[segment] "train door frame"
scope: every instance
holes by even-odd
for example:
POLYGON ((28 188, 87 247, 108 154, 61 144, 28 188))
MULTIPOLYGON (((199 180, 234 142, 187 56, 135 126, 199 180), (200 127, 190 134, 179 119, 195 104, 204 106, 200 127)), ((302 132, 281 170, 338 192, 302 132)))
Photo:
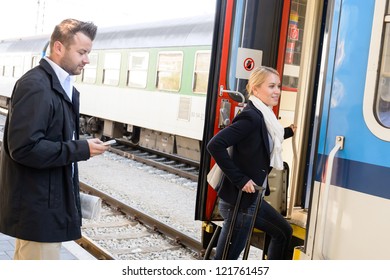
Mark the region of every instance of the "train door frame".
POLYGON ((317 128, 316 119, 319 114, 318 110, 321 99, 318 98, 317 90, 323 86, 320 83, 320 75, 325 70, 321 69, 321 55, 324 45, 324 35, 326 12, 328 4, 327 0, 322 1, 308 1, 306 8, 304 32, 302 47, 302 54, 299 72, 298 93, 295 106, 294 121, 298 128, 292 140, 293 159, 293 163, 291 175, 291 195, 288 208, 287 218, 292 219, 293 212, 294 207, 308 208, 310 199, 312 180, 312 166, 310 163, 310 159, 316 149, 317 128))
MULTIPOLYGON (((222 88, 230 88, 229 81, 227 77, 231 75, 232 70, 227 63, 231 63, 232 57, 230 36, 233 31, 234 11, 235 6, 233 0, 226 1, 218 1, 217 4, 215 25, 210 68, 210 73, 206 106, 206 116, 204 134, 201 150, 201 158, 195 214, 195 219, 204 221, 202 232, 202 242, 205 248, 212 237, 204 233, 210 231, 211 234, 216 227, 211 221, 217 197, 215 191, 207 184, 206 177, 212 161, 206 149, 207 142, 223 127, 219 127, 219 119, 218 112, 220 111, 222 103, 217 101, 224 98, 228 99, 232 106, 237 106, 239 102, 231 99, 227 93, 220 90, 222 88), (209 195, 213 199, 204 199, 209 195), (209 202, 214 199, 212 203, 209 202)), ((282 73, 284 54, 285 42, 279 43, 281 24, 285 25, 284 37, 287 33, 288 19, 282 23, 282 12, 287 13, 284 18, 289 16, 290 0, 277 2, 273 1, 263 1, 262 5, 274 5, 274 7, 280 14, 280 18, 274 17, 272 18, 274 25, 276 21, 277 26, 270 30, 268 36, 273 37, 277 47, 273 47, 267 46, 270 52, 266 54, 266 58, 264 64, 278 69, 282 73), (282 51, 283 55, 278 57, 279 51, 282 51), (279 34, 276 37, 275 33, 279 34)), ((231 120, 234 116, 234 109, 229 114, 231 120)), ((269 9, 264 9, 260 11, 269 13, 269 9)))
MULTIPOLYGON (((291 190, 292 194, 289 201, 288 212, 286 218, 292 220, 291 224, 295 223, 300 226, 294 227, 297 237, 302 240, 306 239, 306 231, 300 228, 306 229, 307 212, 297 224, 292 214, 292 210, 296 205, 307 209, 308 204, 301 201, 308 201, 308 198, 299 198, 296 202, 295 197, 296 185, 306 185, 308 189, 311 185, 311 180, 307 170, 309 163, 310 151, 307 147, 311 138, 316 136, 313 129, 313 123, 317 113, 315 105, 316 96, 312 95, 320 85, 318 84, 320 72, 320 55, 323 42, 322 41, 327 0, 322 1, 309 1, 306 14, 309 19, 305 22, 305 30, 303 38, 303 53, 299 75, 298 89, 300 92, 296 101, 295 117, 296 123, 300 129, 294 138, 293 147, 295 155, 292 171, 291 185, 293 186, 291 190)), ((206 109, 206 116, 210 116, 209 121, 205 120, 205 128, 202 149, 202 154, 201 163, 198 185, 195 219, 204 221, 202 232, 202 243, 207 245, 211 236, 204 238, 203 233, 208 230, 211 232, 215 229, 210 221, 212 213, 210 209, 214 209, 215 205, 208 205, 209 212, 205 211, 200 199, 210 193, 216 195, 214 190, 210 190, 206 182, 206 176, 212 160, 207 154, 205 145, 217 130, 216 113, 220 109, 218 103, 215 107, 210 105, 217 101, 216 97, 220 84, 216 79, 221 79, 218 75, 219 65, 221 60, 226 60, 229 54, 223 53, 221 55, 222 44, 221 40, 229 40, 222 36, 227 36, 223 31, 223 25, 220 24, 215 26, 212 55, 212 62, 210 68, 210 75, 208 91, 208 99, 206 109), (217 41, 220 45, 215 45, 217 41), (210 131, 214 128, 213 132, 210 131)), ((233 7, 232 1, 228 2, 218 2, 216 22, 220 23, 221 18, 226 22, 226 11, 232 11, 233 7)), ((283 68, 284 62, 284 57, 278 61, 278 68, 283 68)), ((305 193, 307 197, 310 195, 310 188, 305 193)), ((231 21, 232 17, 228 15, 227 20, 231 21)), ((230 28, 228 33, 232 32, 230 28)))

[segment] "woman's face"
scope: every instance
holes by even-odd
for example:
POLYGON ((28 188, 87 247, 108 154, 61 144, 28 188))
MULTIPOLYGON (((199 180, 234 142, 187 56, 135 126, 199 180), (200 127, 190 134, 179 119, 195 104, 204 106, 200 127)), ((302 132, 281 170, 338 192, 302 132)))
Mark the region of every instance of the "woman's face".
POLYGON ((281 91, 280 90, 280 80, 279 76, 272 73, 270 73, 262 84, 253 88, 253 95, 260 99, 262 102, 268 106, 276 106, 278 103, 281 91))

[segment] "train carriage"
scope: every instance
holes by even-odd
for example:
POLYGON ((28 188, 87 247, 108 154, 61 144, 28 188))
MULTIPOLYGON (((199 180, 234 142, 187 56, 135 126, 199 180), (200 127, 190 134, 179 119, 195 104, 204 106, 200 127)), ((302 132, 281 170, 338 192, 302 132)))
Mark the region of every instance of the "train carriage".
MULTIPOLYGON (((118 138, 155 150, 178 155, 200 164, 195 213, 195 219, 202 221, 202 244, 207 253, 214 247, 221 219, 218 212, 216 191, 207 184, 207 173, 215 163, 206 150, 206 143, 219 131, 230 124, 235 115, 246 105, 245 87, 251 70, 258 64, 275 67, 282 77, 282 93, 279 105, 273 109, 283 126, 293 123, 299 126, 295 136, 283 143, 284 171, 270 173, 271 196, 265 198, 283 214, 293 227, 293 238, 290 248, 290 257, 296 259, 390 259, 390 246, 386 239, 390 224, 383 216, 390 210, 390 80, 389 40, 390 0, 352 1, 348 0, 217 0, 215 18, 202 17, 127 27, 102 29, 96 39, 90 58, 91 62, 77 79, 76 86, 81 93, 82 132, 105 138, 118 138)), ((36 65, 47 50, 48 36, 35 36, 30 38, 0 41, 0 107, 7 107, 13 84, 22 74, 36 65)), ((256 228, 252 244, 262 249, 267 246, 267 236, 256 228)))
MULTIPOLYGON (((80 92, 81 132, 103 138, 118 138, 154 150, 182 157, 197 163, 200 158, 200 148, 203 130, 206 93, 214 18, 210 15, 193 18, 185 18, 165 21, 99 29, 90 56, 90 61, 76 81, 76 86, 80 92)), ((0 91, 2 106, 6 108, 15 81, 25 72, 38 64, 41 57, 48 52, 48 35, 0 41, 0 91)))
MULTIPOLYGON (((299 127, 292 141, 283 143, 283 156, 287 167, 279 174, 271 174, 271 196, 267 198, 275 208, 281 212, 293 227, 294 232, 290 250, 293 259, 390 259, 390 248, 386 238, 390 225, 383 215, 390 210, 390 132, 388 118, 390 114, 388 78, 389 60, 389 36, 390 6, 388 0, 356 1, 347 0, 315 1, 294 0, 290 1, 228 1, 218 1, 217 18, 212 55, 211 72, 216 72, 210 79, 206 111, 206 119, 203 142, 207 143, 212 136, 227 125, 243 105, 237 96, 246 96, 245 87, 248 78, 240 76, 238 69, 244 62, 242 58, 260 59, 261 64, 276 68, 282 75, 282 92, 279 106, 273 110, 284 126, 294 123, 299 127), (256 58, 256 51, 261 53, 260 58, 256 58), (239 53, 244 50, 244 57, 239 53)), ((212 248, 220 226, 216 193, 207 183, 206 176, 214 162, 203 145, 196 208, 196 219, 203 221, 202 240, 205 249, 212 248)), ((267 246, 267 235, 255 229, 254 234, 260 236, 251 243, 263 249, 267 246)))

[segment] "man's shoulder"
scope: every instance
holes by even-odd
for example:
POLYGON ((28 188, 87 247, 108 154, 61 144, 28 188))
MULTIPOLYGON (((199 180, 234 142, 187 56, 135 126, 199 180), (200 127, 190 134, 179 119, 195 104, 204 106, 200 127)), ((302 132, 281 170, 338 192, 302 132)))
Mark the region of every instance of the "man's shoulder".
POLYGON ((40 64, 41 65, 38 65, 26 72, 19 80, 19 82, 23 82, 22 81, 34 79, 35 80, 40 80, 48 77, 48 73, 47 69, 40 64))
POLYGON ((47 73, 51 74, 55 72, 54 71, 48 62, 43 58, 42 58, 39 63, 39 64, 34 67, 25 73, 24 76, 27 75, 47 75, 47 73))

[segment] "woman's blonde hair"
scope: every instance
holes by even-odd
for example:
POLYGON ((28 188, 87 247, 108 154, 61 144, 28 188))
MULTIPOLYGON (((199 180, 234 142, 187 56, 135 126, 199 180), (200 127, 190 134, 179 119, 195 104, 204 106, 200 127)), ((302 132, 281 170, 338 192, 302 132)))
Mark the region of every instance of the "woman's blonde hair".
POLYGON ((265 66, 260 66, 252 71, 247 84, 246 89, 249 95, 253 95, 253 88, 262 84, 268 76, 270 74, 274 74, 278 76, 279 76, 279 73, 273 68, 265 66))

